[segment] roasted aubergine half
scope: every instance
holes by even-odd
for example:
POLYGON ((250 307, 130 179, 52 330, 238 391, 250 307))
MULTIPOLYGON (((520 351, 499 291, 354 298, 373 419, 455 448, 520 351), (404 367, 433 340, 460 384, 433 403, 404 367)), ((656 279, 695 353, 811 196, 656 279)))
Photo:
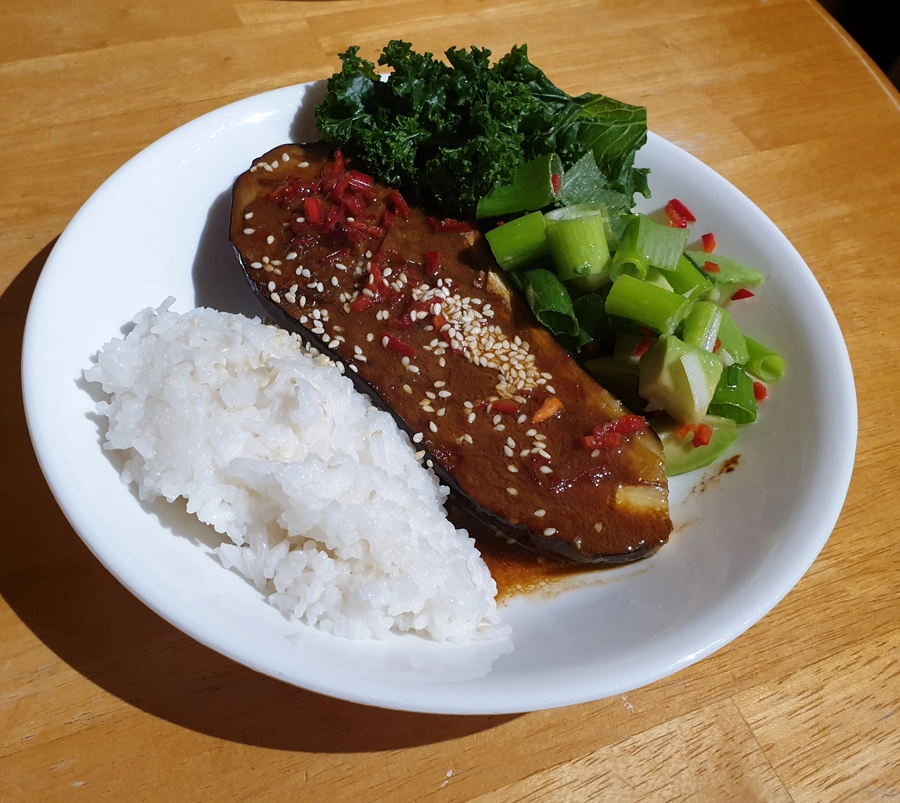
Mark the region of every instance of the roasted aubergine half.
POLYGON ((528 547, 581 563, 622 563, 651 555, 666 541, 672 529, 662 447, 650 427, 592 379, 533 317, 525 300, 507 286, 482 235, 468 222, 434 218, 408 204, 397 190, 380 184, 344 161, 340 153, 320 144, 280 146, 258 158, 234 184, 230 236, 250 283, 267 304, 272 318, 345 366, 347 375, 378 405, 392 413, 427 463, 487 527, 528 547))

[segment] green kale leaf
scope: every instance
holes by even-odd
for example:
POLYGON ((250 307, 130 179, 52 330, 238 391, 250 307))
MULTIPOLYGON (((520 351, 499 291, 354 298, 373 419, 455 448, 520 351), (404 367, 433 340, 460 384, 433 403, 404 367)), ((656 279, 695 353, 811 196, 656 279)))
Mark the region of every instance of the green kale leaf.
POLYGON ((574 98, 557 88, 528 59, 526 46, 515 47, 493 67, 487 48, 448 49, 445 64, 430 53, 416 54, 409 43, 393 40, 384 49, 377 63, 392 70, 386 81, 377 74, 374 64, 358 57, 359 47, 350 47, 342 56, 342 69, 328 80, 328 95, 315 112, 322 138, 344 149, 374 176, 447 215, 472 217, 478 201, 496 184, 508 184, 521 164, 545 153, 558 152, 566 169, 591 151, 611 190, 626 196, 631 207, 635 191, 647 194, 646 170, 633 167, 634 153, 646 140, 646 110, 597 95, 587 94, 574 98))

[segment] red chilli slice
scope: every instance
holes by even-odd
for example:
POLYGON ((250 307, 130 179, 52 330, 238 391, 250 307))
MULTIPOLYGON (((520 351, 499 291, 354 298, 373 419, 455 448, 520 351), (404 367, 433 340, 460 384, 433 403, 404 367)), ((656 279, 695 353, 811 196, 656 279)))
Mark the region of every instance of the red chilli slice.
POLYGON ((703 270, 710 273, 720 273, 720 267, 717 263, 710 261, 706 261, 703 266, 703 270))
POLYGON ((683 203, 677 199, 671 199, 666 205, 664 209, 669 220, 669 226, 679 228, 686 228, 688 224, 696 221, 695 217, 683 203))
POLYGON ((735 301, 754 297, 754 293, 753 293, 745 288, 741 288, 731 295, 731 300, 735 301))
POLYGON ((303 202, 305 215, 308 222, 314 225, 320 225, 323 221, 323 217, 321 204, 318 198, 314 196, 305 197, 303 202))
POLYGON ((554 195, 558 195, 560 193, 562 186, 562 181, 561 176, 557 173, 552 173, 551 176, 551 188, 554 195))
POLYGON ((402 341, 398 338, 391 334, 385 333, 382 337, 382 342, 385 347, 394 351, 404 357, 413 358, 416 353, 415 349, 410 345, 402 341))
POLYGON ((754 381, 753 386, 754 396, 756 401, 763 401, 767 399, 768 395, 767 387, 763 383, 758 381, 754 381))
POLYGON ((645 354, 648 350, 652 344, 652 340, 648 338, 642 338, 638 343, 634 351, 634 355, 639 358, 645 354))
POLYGON ((507 415, 514 415, 518 414, 519 406, 516 402, 510 399, 501 399, 490 403, 490 409, 491 411, 507 415))
POLYGON ((426 222, 433 231, 450 232, 469 232, 473 231, 473 227, 471 223, 451 218, 446 218, 440 219, 432 217, 427 217, 426 222))
POLYGON ((407 203, 400 193, 396 189, 392 189, 385 198, 386 203, 393 207, 393 212, 397 215, 404 219, 407 219, 410 211, 407 203))
POLYGON ((425 251, 425 265, 426 273, 432 276, 436 276, 441 266, 441 254, 437 251, 425 251))
POLYGON ((707 423, 698 423, 696 428, 692 442, 693 447, 697 448, 698 447, 707 446, 710 442, 712 435, 712 429, 707 423))
POLYGON ((703 250, 706 253, 710 253, 714 251, 716 247, 716 241, 715 237, 713 233, 707 233, 702 235, 701 240, 702 238, 703 250))
POLYGON ((374 302, 371 297, 365 295, 361 295, 347 304, 351 313, 360 313, 371 307, 374 302))
POLYGON ((647 421, 643 416, 628 414, 593 429, 591 434, 580 439, 581 444, 586 448, 591 450, 599 448, 604 449, 615 448, 622 444, 622 435, 641 431, 647 427, 647 421))

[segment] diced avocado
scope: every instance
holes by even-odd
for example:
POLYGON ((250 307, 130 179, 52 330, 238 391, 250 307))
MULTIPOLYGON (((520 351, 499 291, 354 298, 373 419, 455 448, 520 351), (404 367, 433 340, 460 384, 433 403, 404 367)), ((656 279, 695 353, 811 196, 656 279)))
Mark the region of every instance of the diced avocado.
POLYGON ((659 436, 662 443, 666 462, 666 475, 673 476, 689 472, 708 465, 721 456, 737 437, 737 426, 732 420, 715 416, 706 416, 701 420, 711 428, 712 434, 709 443, 704 446, 693 446, 694 432, 688 432, 682 437, 677 432, 683 426, 671 421, 653 421, 653 428, 659 436))
POLYGON ((687 344, 673 336, 662 336, 641 358, 639 373, 639 388, 641 397, 647 400, 649 409, 663 409, 678 423, 698 423, 705 415, 723 369, 723 364, 717 356, 687 344))

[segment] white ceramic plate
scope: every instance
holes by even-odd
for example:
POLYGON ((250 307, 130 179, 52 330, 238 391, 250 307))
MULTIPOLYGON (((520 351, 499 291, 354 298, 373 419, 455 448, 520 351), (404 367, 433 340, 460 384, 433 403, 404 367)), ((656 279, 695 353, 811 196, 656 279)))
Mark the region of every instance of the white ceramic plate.
POLYGON ((640 205, 647 212, 678 196, 699 218, 693 232, 714 231, 720 251, 758 267, 768 278, 757 298, 731 308, 745 330, 775 347, 787 358, 788 374, 772 391, 757 424, 745 429, 737 443, 738 470, 717 476, 715 467, 672 482, 672 512, 677 528, 669 544, 646 562, 598 573, 587 583, 555 595, 514 598, 501 609, 513 638, 454 647, 402 636, 380 643, 358 643, 327 636, 284 619, 250 584, 220 566, 210 551, 211 533, 175 505, 144 505, 119 481, 117 461, 101 449, 102 427, 93 413, 97 390, 80 379, 96 352, 140 310, 174 295, 178 311, 201 305, 254 315, 261 313, 226 239, 231 183, 258 155, 283 142, 314 138, 312 110, 324 93, 323 82, 284 88, 227 106, 175 130, 126 163, 90 198, 63 233, 46 264, 33 297, 25 332, 23 380, 28 423, 42 470, 70 523, 104 565, 149 607, 196 640, 260 672, 326 695, 368 704, 415 711, 462 714, 519 712, 561 706, 623 693, 666 676, 706 656, 746 630, 777 604, 811 565, 834 527, 849 485, 856 440, 856 401, 849 359, 836 320, 817 282, 794 248, 754 204, 721 177, 682 150, 653 135, 639 154, 639 164, 650 167, 654 200, 640 205))

